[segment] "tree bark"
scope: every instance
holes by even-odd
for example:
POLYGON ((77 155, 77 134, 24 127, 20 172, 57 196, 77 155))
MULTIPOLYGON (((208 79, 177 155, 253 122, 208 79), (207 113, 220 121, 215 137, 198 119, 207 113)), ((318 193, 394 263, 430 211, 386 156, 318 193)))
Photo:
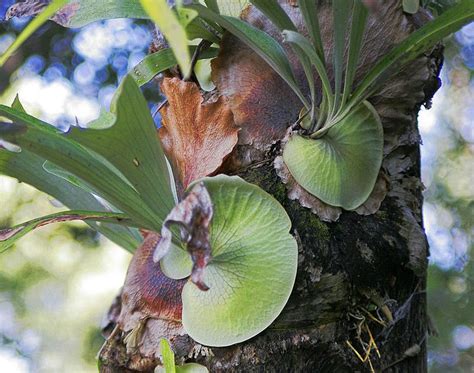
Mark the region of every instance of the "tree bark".
MULTIPOLYGON (((283 312, 269 328, 256 337, 241 344, 225 348, 205 348, 192 342, 189 337, 183 337, 181 350, 178 344, 176 352, 178 361, 197 362, 206 366, 212 372, 422 372, 427 371, 426 354, 426 340, 428 331, 428 319, 426 307, 426 286, 427 244, 422 221, 422 184, 420 180, 420 137, 417 127, 417 114, 422 104, 428 103, 439 85, 438 75, 441 64, 441 48, 439 47, 421 57, 391 79, 382 91, 370 99, 382 119, 385 136, 385 153, 382 169, 388 180, 389 190, 378 212, 367 216, 344 211, 337 222, 326 223, 297 201, 288 199, 286 188, 275 171, 274 158, 281 154, 280 142, 275 143, 260 161, 235 172, 248 181, 258 185, 276 198, 288 212, 293 224, 292 231, 299 243, 299 263, 296 283, 291 297, 283 312)), ((101 353, 102 372, 150 371, 148 360, 130 362, 132 358, 123 346, 123 337, 119 332, 110 338, 101 353)))

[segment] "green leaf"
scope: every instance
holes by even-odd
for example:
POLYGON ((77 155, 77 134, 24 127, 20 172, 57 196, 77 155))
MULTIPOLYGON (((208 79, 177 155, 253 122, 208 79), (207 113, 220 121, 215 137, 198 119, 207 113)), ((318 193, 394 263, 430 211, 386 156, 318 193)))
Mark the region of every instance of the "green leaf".
POLYGON ((53 0, 44 10, 44 11, 32 20, 15 40, 9 47, 4 54, 0 56, 0 67, 4 65, 5 63, 22 44, 42 25, 52 16, 65 4, 69 1, 67 0, 53 0))
POLYGON ((44 159, 52 162, 77 176, 90 185, 99 195, 130 216, 137 222, 150 229, 160 229, 156 214, 145 204, 140 196, 132 186, 126 182, 120 172, 112 168, 104 160, 82 146, 52 126, 20 111, 0 105, 0 116, 4 116, 14 123, 0 123, 0 138, 1 138, 35 154, 44 159))
POLYGON ((286 144, 283 153, 283 158, 291 174, 300 185, 310 193, 323 201, 333 206, 339 206, 347 210, 354 210, 366 201, 373 189, 381 166, 383 155, 383 129, 379 117, 375 110, 368 102, 364 102, 352 111, 341 121, 330 128, 324 136, 318 139, 305 138, 299 135, 293 135, 286 144))
MULTIPOLYGON (((51 196, 69 208, 75 210, 106 211, 103 206, 94 196, 80 188, 62 179, 47 172, 44 166, 45 160, 23 149, 19 152, 11 152, 0 148, 0 173, 17 179, 30 185, 51 196)), ((99 225, 93 222, 86 222, 89 226, 99 232, 116 244, 133 253, 143 239, 137 229, 113 224, 109 224, 103 223, 99 225)), ((11 107, 21 112, 26 113, 20 101, 17 95, 11 107)), ((59 173, 61 169, 49 161, 45 163, 49 163, 49 167, 59 173)))
POLYGON ((342 117, 354 107, 371 95, 381 83, 408 62, 416 58, 423 52, 434 46, 438 42, 452 33, 460 29, 464 25, 474 20, 474 1, 470 0, 462 0, 435 19, 413 33, 388 53, 374 66, 363 80, 358 86, 341 116, 342 117))
MULTIPOLYGON (((94 190, 86 183, 71 173, 63 169, 48 161, 43 163, 43 169, 51 175, 45 175, 48 179, 55 176, 72 185, 76 189, 72 195, 62 195, 54 198, 70 208, 72 204, 76 208, 85 209, 84 202, 79 199, 77 195, 79 190, 89 196, 93 198, 94 208, 87 207, 88 210, 95 211, 119 211, 107 201, 93 196, 94 190)), ((98 225, 94 223, 87 223, 94 229, 124 248, 133 253, 136 249, 142 240, 142 237, 138 230, 133 228, 102 223, 98 225)), ((53 182, 58 183, 58 179, 54 178, 53 182)), ((45 192, 53 196, 52 193, 45 192)))
POLYGON ((207 368, 199 364, 195 363, 191 363, 185 364, 181 366, 176 366, 175 361, 175 357, 174 353, 171 348, 169 342, 165 339, 161 339, 160 344, 160 349, 162 357, 162 362, 163 366, 157 366, 154 371, 154 373, 207 373, 209 372, 207 368))
POLYGON ((216 87, 212 79, 211 73, 212 75, 211 59, 207 59, 205 60, 201 60, 196 62, 194 70, 195 75, 201 89, 205 91, 209 92, 213 91, 216 87))
POLYGON ((214 12, 220 14, 219 6, 218 4, 218 0, 204 0, 205 3, 208 8, 214 12))
POLYGON ((303 16, 305 24, 313 43, 313 45, 321 61, 325 66, 325 58, 323 45, 321 35, 318 17, 317 15, 316 4, 313 0, 298 0, 298 5, 303 16))
POLYGON ((359 59, 368 13, 367 9, 364 4, 362 4, 361 0, 355 0, 352 15, 351 28, 347 61, 345 75, 344 90, 341 107, 343 107, 350 95, 359 59))
POLYGON ((321 79, 323 90, 324 95, 328 103, 328 107, 331 107, 334 100, 333 97, 331 85, 323 61, 319 57, 317 53, 309 41, 299 33, 290 30, 286 30, 282 32, 286 42, 293 44, 300 48, 308 57, 311 62, 316 69, 317 72, 321 79))
POLYGON ((282 311, 292 291, 297 271, 297 245, 295 240, 289 233, 291 222, 285 211, 275 199, 258 187, 239 178, 222 175, 202 179, 211 197, 214 212, 210 233, 210 240, 212 251, 212 258, 205 270, 205 283, 211 288, 207 291, 200 291, 191 281, 185 285, 182 293, 183 305, 183 325, 187 333, 199 343, 209 346, 226 346, 242 342, 256 335, 268 327, 282 311))
POLYGON ((404 12, 411 14, 414 14, 418 12, 420 5, 420 1, 418 0, 403 0, 403 8, 404 12))
POLYGON ((198 14, 196 11, 190 9, 184 8, 176 2, 176 5, 178 18, 182 27, 186 30, 187 27, 197 18, 198 14))
POLYGON ((171 348, 168 341, 165 339, 161 339, 160 344, 160 350, 162 358, 162 362, 166 373, 176 373, 176 370, 174 353, 171 348))
POLYGON ((196 40, 207 40, 218 45, 221 41, 220 35, 221 35, 223 31, 218 25, 205 22, 200 18, 196 18, 186 27, 186 31, 189 41, 196 40), (213 29, 213 32, 209 31, 213 29))
POLYGON ((83 129, 73 126, 66 136, 71 139, 99 154, 119 170, 133 186, 148 208, 152 210, 155 217, 154 228, 159 230, 164 219, 176 203, 172 190, 174 181, 169 174, 167 161, 159 140, 154 122, 149 112, 148 106, 138 86, 131 77, 125 77, 116 94, 117 100, 111 104, 112 124, 108 116, 104 122, 97 122, 93 125, 102 129, 83 129))
POLYGON ((346 32, 352 6, 353 0, 333 0, 332 3, 333 14, 334 42, 334 59, 333 63, 334 67, 334 92, 335 96, 333 112, 337 111, 341 102, 342 88, 342 81, 344 65, 344 56, 346 36, 346 32))
POLYGON ((188 39, 184 28, 180 23, 174 12, 169 7, 166 0, 139 0, 142 6, 159 28, 167 40, 175 56, 182 73, 186 79, 191 73, 191 58, 188 47, 188 39))
MULTIPOLYGON (((134 67, 129 74, 140 87, 150 81, 158 74, 173 67, 177 64, 176 60, 171 49, 164 49, 146 56, 143 60, 134 67)), ((200 53, 198 59, 209 59, 217 57, 219 49, 215 48, 211 48, 200 53)), ((196 48, 197 47, 191 45, 190 50, 193 54, 196 48)))
POLYGON ((288 30, 297 31, 296 27, 293 22, 287 14, 276 0, 250 0, 250 2, 262 12, 266 17, 270 19, 275 26, 281 31, 286 29, 288 30))
POLYGON ((116 224, 121 224, 127 226, 137 226, 134 222, 125 215, 120 213, 116 213, 93 211, 74 210, 72 211, 66 211, 53 214, 34 219, 11 228, 0 230, 0 253, 12 246, 15 242, 33 230, 42 226, 54 223, 78 220, 86 220, 106 222, 116 224))
POLYGON ((200 5, 191 5, 190 8, 197 10, 201 17, 208 21, 215 22, 240 39, 252 49, 270 65, 292 89, 306 107, 310 106, 297 84, 288 59, 283 49, 277 41, 264 32, 252 26, 245 22, 235 18, 227 16, 221 16, 213 12, 207 8, 200 5))
POLYGON ((73 174, 65 170, 51 162, 45 161, 42 166, 44 170, 48 173, 58 177, 79 188, 90 194, 94 194, 94 189, 73 174))
MULTIPOLYGON (((78 209, 94 211, 105 211, 103 206, 92 195, 77 187, 53 175, 47 173, 43 168, 44 159, 33 154, 24 149, 20 153, 15 153, 0 149, 0 174, 6 175, 15 178, 32 186, 48 194, 62 203, 71 209, 78 209)), ((110 224, 101 224, 100 226, 92 222, 87 222, 91 227, 103 234, 112 241, 126 249, 127 251, 134 252, 141 242, 141 237, 136 229, 110 224)))
POLYGON ((14 109, 18 110, 18 111, 26 113, 26 112, 19 98, 18 94, 17 94, 11 106, 14 109))
POLYGON ((55 19, 55 21, 66 27, 75 28, 79 28, 96 21, 108 19, 121 18, 147 19, 149 18, 148 14, 144 11, 138 0, 103 0, 99 1, 95 0, 76 0, 66 7, 61 17, 55 19))
MULTIPOLYGON (((282 32, 285 30, 297 31, 296 27, 293 22, 276 0, 250 0, 250 2, 260 10, 263 14, 267 16, 278 29, 282 32)), ((297 44, 291 44, 297 57, 303 68, 309 86, 311 97, 311 106, 306 108, 311 110, 311 121, 313 120, 316 109, 316 97, 314 77, 311 63, 307 56, 297 44)))

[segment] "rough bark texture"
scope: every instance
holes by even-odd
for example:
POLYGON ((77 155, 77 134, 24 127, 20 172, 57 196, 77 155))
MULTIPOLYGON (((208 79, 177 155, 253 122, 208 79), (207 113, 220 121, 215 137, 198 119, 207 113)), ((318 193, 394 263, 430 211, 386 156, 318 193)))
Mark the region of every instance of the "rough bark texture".
MULTIPOLYGON (((336 223, 325 223, 308 209, 287 197, 287 191, 275 171, 273 161, 281 152, 278 141, 265 153, 264 160, 235 172, 245 179, 258 185, 277 198, 287 211, 293 223, 293 232, 300 244, 298 275, 292 296, 284 311, 269 329, 247 342, 226 348, 203 348, 185 337, 175 348, 178 361, 196 361, 208 367, 211 372, 363 372, 371 370, 393 372, 426 372, 426 337, 428 330, 425 287, 426 277, 427 245, 422 222, 422 184, 420 180, 420 138, 417 126, 417 114, 421 105, 429 101, 439 85, 438 75, 441 62, 441 49, 437 48, 418 59, 386 84, 384 89, 371 99, 382 119, 385 135, 385 156, 383 167, 389 181, 389 191, 378 212, 374 215, 362 216, 354 212, 344 211, 336 223), (349 343, 364 357, 369 341, 369 329, 372 334, 380 355, 372 345, 369 362, 362 362, 350 347, 349 343), (374 320, 379 315, 385 326, 374 320)), ((142 361, 144 369, 139 369, 139 364, 131 364, 120 334, 115 334, 109 340, 101 354, 104 372, 150 371, 151 361, 142 361)), ((403 33, 414 27, 404 25, 403 33)), ((407 18, 408 25, 415 20, 407 18)))

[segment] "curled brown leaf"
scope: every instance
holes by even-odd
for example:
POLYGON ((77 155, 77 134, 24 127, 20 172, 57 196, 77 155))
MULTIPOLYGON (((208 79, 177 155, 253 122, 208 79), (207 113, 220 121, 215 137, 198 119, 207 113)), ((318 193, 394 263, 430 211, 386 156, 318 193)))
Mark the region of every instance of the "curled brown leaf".
POLYGON ((205 102, 196 83, 183 81, 177 78, 165 78, 161 86, 162 91, 168 99, 168 104, 161 109, 162 126, 158 131, 166 153, 179 177, 184 189, 193 181, 213 173, 220 167, 225 157, 231 153, 238 140, 238 129, 235 125, 232 113, 225 98, 221 97, 214 102, 205 102))
POLYGON ((193 267, 191 275, 191 281, 197 285, 201 290, 205 291, 209 289, 204 282, 204 271, 211 257, 211 250, 209 238, 209 228, 213 213, 213 209, 211 199, 207 190, 203 183, 197 183, 188 194, 169 214, 166 218, 162 228, 162 237, 155 250, 153 259, 157 264, 169 250, 172 238, 171 225, 177 225, 180 227, 181 237, 191 255, 193 262, 193 267))

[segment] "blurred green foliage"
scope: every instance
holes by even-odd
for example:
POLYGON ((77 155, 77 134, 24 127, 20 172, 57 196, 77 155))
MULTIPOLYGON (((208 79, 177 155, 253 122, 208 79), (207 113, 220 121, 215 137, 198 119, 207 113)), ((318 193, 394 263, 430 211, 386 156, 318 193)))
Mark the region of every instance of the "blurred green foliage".
POLYGON ((447 44, 445 52, 446 59, 442 73, 443 86, 434 98, 432 111, 421 113, 421 128, 424 146, 422 147, 423 181, 426 187, 424 217, 431 252, 428 288, 429 312, 439 336, 429 338, 429 363, 432 372, 466 372, 474 370, 474 266, 472 261, 474 224, 473 214, 474 202, 474 23, 465 27, 452 38, 447 44))

